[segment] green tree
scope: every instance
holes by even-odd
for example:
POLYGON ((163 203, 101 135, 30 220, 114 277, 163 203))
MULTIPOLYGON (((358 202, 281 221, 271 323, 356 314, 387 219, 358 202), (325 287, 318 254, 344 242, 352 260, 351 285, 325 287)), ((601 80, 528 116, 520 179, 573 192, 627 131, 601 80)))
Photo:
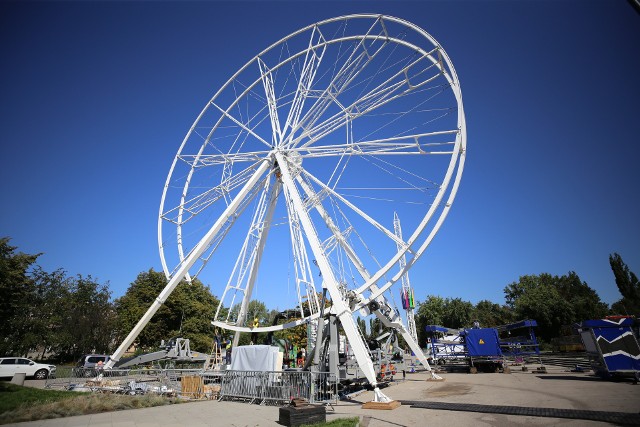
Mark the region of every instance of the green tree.
POLYGON ((471 326, 475 312, 473 304, 460 298, 443 298, 439 296, 430 295, 425 302, 418 304, 415 316, 419 342, 425 344, 427 338, 425 330, 425 326, 430 325, 438 325, 454 329, 462 328, 471 326))
POLYGON ((57 335, 59 350, 63 357, 69 356, 74 359, 83 354, 93 352, 104 353, 109 352, 112 343, 115 338, 115 332, 116 316, 111 298, 111 292, 107 283, 101 284, 90 276, 78 275, 74 278, 68 279, 66 293, 61 301, 60 309, 62 313, 63 322, 57 335))
POLYGON ((63 308, 70 297, 71 289, 70 281, 65 270, 59 269, 52 272, 47 272, 37 265, 33 270, 32 277, 35 291, 33 295, 32 306, 33 313, 30 317, 29 333, 25 336, 30 342, 32 348, 39 348, 42 352, 40 358, 44 358, 45 352, 52 352, 56 354, 62 359, 70 359, 72 355, 64 354, 65 347, 63 343, 66 326, 66 317, 68 313, 63 308))
POLYGON ((356 319, 357 325, 362 335, 365 339, 368 339, 369 337, 367 333, 366 322, 364 318, 358 316, 356 319))
POLYGON ((29 275, 30 270, 40 254, 33 255, 16 252, 17 247, 9 245, 10 237, 0 238, 0 296, 0 344, 0 355, 25 355, 31 348, 34 343, 24 339, 29 330, 30 319, 33 315, 32 308, 34 292, 33 281, 29 275))
MULTIPOLYGON (((292 328, 284 329, 284 330, 275 332, 274 336, 279 339, 283 339, 290 343, 293 346, 300 348, 307 347, 308 341, 308 324, 304 324, 292 328)), ((278 324, 289 322, 295 319, 284 319, 278 324)))
POLYGON ((506 306, 501 306, 500 304, 494 303, 488 300, 480 300, 473 309, 472 319, 479 322, 481 327, 494 327, 510 323, 514 321, 512 311, 506 306))
POLYGON ((425 329, 425 326, 430 325, 444 325, 445 300, 441 296, 429 295, 424 302, 418 302, 415 312, 415 319, 419 344, 422 348, 426 346, 427 337, 425 329))
MULTIPOLYGON (((219 303, 218 299, 212 295, 209 288, 205 286, 195 278, 190 284, 184 281, 179 284, 136 339, 135 343, 143 350, 150 350, 159 346, 162 340, 166 340, 176 337, 189 338, 191 350, 206 352, 210 350, 213 337, 213 328, 210 322, 219 303)), ((115 301, 116 312, 118 317, 118 324, 117 329, 121 338, 127 335, 140 319, 167 284, 167 280, 164 274, 151 269, 146 272, 140 273, 136 279, 129 287, 124 295, 115 301)))
POLYGON ((584 320, 601 318, 607 315, 609 311, 608 305, 601 301, 596 291, 589 287, 587 283, 581 280, 575 272, 571 271, 566 275, 557 278, 557 284, 558 290, 562 298, 569 302, 574 316, 572 322, 580 322, 584 320))
MULTIPOLYGON (((271 322, 275 316, 268 310, 264 302, 257 300, 250 300, 247 306, 247 311, 245 324, 250 325, 257 319, 260 326, 264 326, 271 322)), ((235 304, 230 311, 230 319, 236 322, 240 308, 240 304, 235 304)))
POLYGON ((607 313, 608 309, 607 305, 601 301, 596 292, 580 279, 576 272, 569 272, 566 276, 554 276, 547 273, 523 276, 519 280, 505 287, 505 299, 509 308, 513 310, 515 320, 520 320, 528 318, 536 320, 538 324, 537 334, 546 341, 559 335, 561 326, 589 319, 602 317, 607 313))
POLYGON ((563 298, 557 288, 549 284, 541 283, 540 285, 529 289, 516 300, 514 306, 514 311, 518 319, 535 319, 538 325, 536 333, 541 339, 548 341, 552 338, 558 336, 561 326, 573 322, 575 317, 571 304, 563 298))
POLYGON ((539 275, 529 275, 521 276, 518 281, 510 284, 504 289, 506 305, 511 309, 515 308, 516 301, 523 295, 531 290, 540 286, 554 286, 555 281, 553 276, 547 273, 543 273, 539 275))
MULTIPOLYGON (((263 327, 271 324, 276 316, 271 314, 264 303, 258 300, 250 300, 247 306, 247 312, 245 322, 245 326, 251 326, 256 320, 259 326, 263 327)), ((252 338, 251 339, 252 334, 242 333, 240 336, 238 344, 241 345, 250 345, 252 338)), ((235 304, 230 311, 230 319, 233 321, 237 321, 238 316, 240 309, 240 304, 235 304)), ((255 338, 256 340, 253 344, 262 344, 266 338, 267 333, 258 333, 255 338)))
POLYGON ((386 332, 386 329, 380 320, 374 315, 369 317, 369 335, 370 339, 375 339, 381 335, 386 332))
POLYGON ((623 261, 619 254, 615 253, 609 256, 610 265, 614 274, 616 284, 623 298, 616 302, 612 305, 612 311, 617 314, 627 314, 640 315, 640 283, 637 277, 623 261))
POLYGON ((444 309, 443 318, 444 326, 455 329, 467 327, 471 326, 473 310, 474 309, 473 304, 467 301, 464 301, 460 298, 455 298, 451 299, 447 298, 444 304, 444 309))
POLYGON ((70 278, 64 270, 60 269, 50 273, 35 264, 38 255, 28 255, 16 252, 16 248, 9 245, 9 238, 2 238, 0 242, 0 292, 3 297, 0 300, 0 354, 26 355, 28 351, 39 350, 43 358, 45 352, 52 351, 62 360, 68 360, 82 353, 95 351, 106 352, 112 342, 115 317, 108 284, 99 284, 91 276, 70 278))

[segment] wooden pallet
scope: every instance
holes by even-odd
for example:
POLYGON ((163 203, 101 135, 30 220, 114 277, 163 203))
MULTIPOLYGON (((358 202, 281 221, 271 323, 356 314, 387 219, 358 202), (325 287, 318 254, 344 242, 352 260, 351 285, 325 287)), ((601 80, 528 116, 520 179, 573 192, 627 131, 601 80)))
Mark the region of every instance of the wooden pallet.
POLYGON ((378 402, 372 401, 364 403, 362 406, 363 409, 386 410, 392 410, 397 408, 401 406, 401 402, 394 400, 389 402, 378 402))
POLYGON ((202 377, 198 376, 185 376, 181 378, 181 392, 185 397, 189 397, 195 399, 200 399, 204 398, 204 382, 202 377))

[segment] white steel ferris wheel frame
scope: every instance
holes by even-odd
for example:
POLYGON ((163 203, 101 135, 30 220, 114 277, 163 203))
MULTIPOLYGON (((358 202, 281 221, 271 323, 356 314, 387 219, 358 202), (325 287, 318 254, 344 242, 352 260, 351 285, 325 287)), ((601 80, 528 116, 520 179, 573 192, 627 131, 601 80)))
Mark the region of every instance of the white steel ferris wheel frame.
MULTIPOLYGON (((463 170, 466 150, 466 125, 458 76, 446 52, 427 32, 405 20, 383 15, 359 14, 328 19, 306 27, 273 44, 245 64, 219 89, 202 111, 185 137, 170 169, 162 196, 158 225, 158 240, 162 265, 169 281, 166 287, 113 355, 111 365, 117 361, 180 282, 198 275, 250 203, 257 201, 249 229, 222 297, 239 290, 242 297, 237 321, 214 320, 215 325, 238 332, 267 332, 306 323, 319 317, 319 308, 308 257, 309 251, 321 273, 323 287, 329 292, 332 302, 331 311, 339 317, 357 360, 371 384, 376 384, 372 363, 352 317, 354 312, 374 313, 385 325, 397 328, 425 366, 430 368, 419 346, 390 307, 384 295, 411 267, 428 247, 447 215, 457 192, 463 170), (387 157, 412 156, 450 156, 449 162, 425 213, 407 240, 403 240, 326 181, 309 172, 301 162, 318 159, 356 156, 387 157), (286 203, 292 250, 294 255, 301 319, 278 326, 249 327, 244 325, 252 292, 269 232, 274 220, 274 209, 280 199, 286 203), (392 103, 401 103, 437 79, 443 80, 454 101, 455 127, 412 133, 403 132, 371 138, 353 139, 353 124, 392 103), (370 271, 347 238, 349 228, 341 228, 322 201, 329 198, 347 208, 362 221, 385 236, 396 248, 385 264, 370 271), (346 94, 357 81, 361 69, 372 63, 387 45, 413 52, 415 58, 398 65, 392 64, 379 70, 394 69, 371 89, 367 87, 375 78, 368 79, 356 99, 345 102, 346 94), (185 243, 184 225, 215 202, 225 203, 216 220, 192 243, 185 243), (336 275, 329 254, 331 247, 339 247, 360 277, 358 288, 347 291, 336 275), (342 45, 354 47, 341 57, 343 62, 324 89, 313 86, 324 78, 318 74, 326 52, 342 45), (206 152, 212 148, 216 132, 224 134, 223 121, 239 129, 230 146, 234 149, 250 140, 263 149, 206 152), (190 199, 194 178, 206 167, 222 167, 218 184, 190 199), (198 132, 198 127, 212 110, 218 115, 198 150, 185 151, 186 146, 198 132), (307 47, 268 64, 269 54, 310 33, 307 47), (177 202, 168 202, 167 196, 178 166, 185 163, 191 168, 181 179, 182 193, 177 202), (166 256, 165 229, 170 222, 174 227, 179 262, 170 265, 166 256), (252 116, 241 111, 241 103, 256 95, 259 87, 264 106, 252 116), (296 88, 289 97, 276 83, 289 66, 293 71, 296 88), (337 129, 347 129, 346 143, 327 143, 337 129), (239 86, 240 75, 257 67, 259 76, 239 86), (348 34, 347 25, 356 26, 360 22, 366 22, 365 32, 348 34), (301 294, 308 298, 311 314, 306 316, 302 308, 301 294), (343 25, 342 33, 328 34, 325 29, 338 24, 343 25), (224 104, 224 95, 233 89, 237 100, 224 104), (328 231, 330 238, 323 241, 318 232, 319 225, 328 231), (433 138, 454 137, 454 141, 429 143, 433 138), (416 43, 416 38, 430 45, 428 50, 416 43), (241 163, 250 165, 238 172, 235 166, 241 163), (403 29, 398 34, 389 30, 393 25, 403 29), (390 277, 391 268, 400 265, 399 271, 390 277), (265 136, 265 125, 270 129, 270 137, 265 136)), ((378 400, 385 400, 384 394, 376 393, 378 400)), ((386 122, 390 128, 394 119, 386 122)))

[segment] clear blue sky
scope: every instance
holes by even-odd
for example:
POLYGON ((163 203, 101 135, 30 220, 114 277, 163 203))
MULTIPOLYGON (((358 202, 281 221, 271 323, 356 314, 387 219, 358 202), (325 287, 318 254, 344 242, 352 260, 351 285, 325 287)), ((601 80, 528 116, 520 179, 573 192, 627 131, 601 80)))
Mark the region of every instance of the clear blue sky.
MULTIPOLYGON (((0 2, 0 233, 26 253, 44 252, 38 263, 49 271, 58 268, 110 282, 114 297, 121 296, 140 271, 161 270, 156 240, 158 206, 169 167, 187 130, 210 97, 239 67, 272 42, 308 24, 342 14, 362 12, 383 13, 410 20, 435 36, 450 56, 461 80, 469 136, 467 162, 460 190, 449 217, 425 255, 410 272, 418 301, 430 294, 504 303, 503 287, 527 274, 576 272, 609 304, 620 298, 608 262, 609 253, 618 252, 633 271, 640 274, 640 227, 639 222, 640 144, 640 15, 625 1, 602 1, 304 2, 0 2)), ((260 294, 270 307, 277 305, 277 296, 260 294)))

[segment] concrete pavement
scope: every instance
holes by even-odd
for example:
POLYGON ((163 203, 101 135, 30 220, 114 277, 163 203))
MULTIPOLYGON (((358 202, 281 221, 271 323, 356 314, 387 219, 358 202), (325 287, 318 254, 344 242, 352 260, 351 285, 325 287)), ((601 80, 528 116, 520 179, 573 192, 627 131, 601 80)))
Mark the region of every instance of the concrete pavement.
MULTIPOLYGON (((426 373, 407 374, 407 381, 400 381, 383 390, 386 394, 395 400, 476 404, 521 407, 550 408, 631 413, 638 415, 640 410, 640 385, 634 385, 630 382, 615 382, 605 381, 588 374, 564 372, 564 368, 547 366, 548 374, 538 374, 513 370, 511 374, 485 373, 476 374, 456 373, 444 374, 445 382, 430 382, 426 373)), ((85 427, 218 426, 278 426, 279 407, 254 405, 238 402, 201 401, 183 404, 15 424, 21 427, 85 427)), ((372 399, 372 392, 364 392, 327 409, 327 420, 358 416, 361 420, 361 426, 375 427, 382 426, 474 426, 569 426, 574 427, 611 425, 611 423, 585 420, 463 411, 424 409, 404 405, 392 411, 362 409, 361 404, 372 399)))

